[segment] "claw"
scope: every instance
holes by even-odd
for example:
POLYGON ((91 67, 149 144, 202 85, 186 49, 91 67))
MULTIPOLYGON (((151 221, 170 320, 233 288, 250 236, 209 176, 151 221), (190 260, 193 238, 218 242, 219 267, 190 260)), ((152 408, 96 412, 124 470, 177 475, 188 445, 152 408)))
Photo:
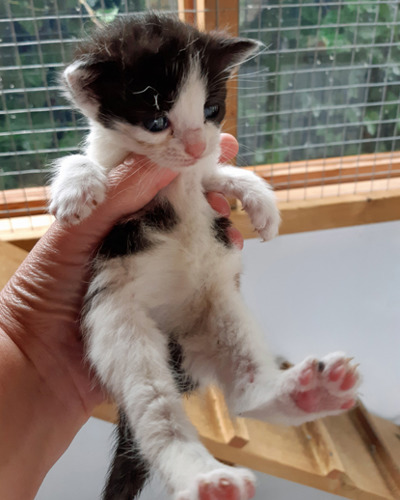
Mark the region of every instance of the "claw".
POLYGON ((355 374, 357 367, 352 365, 346 374, 340 387, 341 390, 348 390, 352 388, 356 383, 358 378, 356 374, 355 374))
POLYGON ((311 381, 314 374, 314 368, 313 366, 304 370, 301 374, 299 378, 300 384, 304 386, 307 386, 311 381))
POLYGON ((248 499, 252 499, 255 495, 256 490, 254 485, 249 479, 245 480, 245 488, 248 499))
POLYGON ((339 365, 335 367, 330 371, 329 375, 329 379, 333 382, 337 382, 340 378, 344 376, 346 368, 346 365, 344 364, 339 364, 339 365))
POLYGON ((351 399, 342 404, 341 409, 346 410, 350 409, 354 407, 356 403, 354 399, 351 399))
POLYGON ((204 481, 202 481, 199 486, 199 494, 200 500, 212 500, 211 483, 204 481))

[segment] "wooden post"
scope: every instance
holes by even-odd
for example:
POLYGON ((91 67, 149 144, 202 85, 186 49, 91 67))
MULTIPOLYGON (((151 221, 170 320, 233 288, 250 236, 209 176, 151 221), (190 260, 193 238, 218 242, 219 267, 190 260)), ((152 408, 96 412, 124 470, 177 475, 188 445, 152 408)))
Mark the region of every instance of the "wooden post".
MULTIPOLYGON (((239 0, 218 0, 218 7, 216 27, 221 30, 225 31, 232 36, 239 36, 239 0)), ((231 134, 237 137, 237 123, 238 105, 237 76, 235 75, 228 83, 227 106, 225 119, 223 125, 223 131, 231 134)))
POLYGON ((209 31, 217 29, 217 0, 196 0, 197 24, 198 29, 202 31, 209 31))
MULTIPOLYGON (((225 31, 233 36, 238 36, 239 32, 239 0, 213 0, 178 0, 179 16, 182 21, 196 24, 199 29, 203 31, 209 31, 217 29, 225 31), (195 9, 195 13, 191 12, 195 9)), ((228 83, 227 107, 226 116, 223 125, 223 131, 228 132, 235 136, 237 135, 237 112, 238 108, 237 101, 237 78, 233 77, 228 83)))
POLYGON ((182 21, 193 25, 196 24, 196 11, 194 3, 194 0, 178 0, 178 7, 179 19, 182 21))

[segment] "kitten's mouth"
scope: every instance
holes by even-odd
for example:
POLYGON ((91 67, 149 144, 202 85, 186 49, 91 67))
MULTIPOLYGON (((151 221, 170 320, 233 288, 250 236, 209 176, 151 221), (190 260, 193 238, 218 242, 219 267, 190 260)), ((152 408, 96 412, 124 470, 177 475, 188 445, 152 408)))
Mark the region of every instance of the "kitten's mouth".
POLYGON ((195 157, 191 157, 187 159, 183 160, 182 165, 184 167, 188 167, 193 166, 205 159, 207 157, 211 155, 213 153, 209 150, 206 150, 201 156, 197 158, 195 157))
POLYGON ((185 169, 193 166, 201 160, 202 158, 197 159, 193 158, 190 159, 184 160, 183 160, 176 163, 176 168, 180 169, 181 168, 185 168, 185 169))
POLYGON ((198 159, 193 159, 185 161, 184 161, 182 165, 184 167, 189 167, 194 165, 200 160, 198 159))

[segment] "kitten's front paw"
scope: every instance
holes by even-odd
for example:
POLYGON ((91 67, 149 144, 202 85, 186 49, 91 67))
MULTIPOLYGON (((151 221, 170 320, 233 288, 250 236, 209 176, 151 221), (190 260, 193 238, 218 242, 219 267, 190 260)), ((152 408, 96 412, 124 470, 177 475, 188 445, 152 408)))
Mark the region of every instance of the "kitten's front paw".
POLYGON ((243 200, 243 208, 248 213, 253 225, 264 241, 268 241, 274 238, 278 233, 281 220, 280 213, 277 207, 273 192, 266 188, 265 187, 261 195, 251 197, 250 195, 243 200))
POLYGON ((249 500, 255 496, 255 479, 253 474, 249 470, 231 467, 221 468, 202 474, 194 478, 192 487, 187 491, 179 493, 174 500, 249 500))
POLYGON ((99 166, 95 164, 83 155, 74 155, 59 160, 58 172, 51 186, 51 202, 49 206, 49 211, 61 222, 67 224, 77 224, 90 215, 96 206, 102 203, 105 198, 107 177, 99 166))

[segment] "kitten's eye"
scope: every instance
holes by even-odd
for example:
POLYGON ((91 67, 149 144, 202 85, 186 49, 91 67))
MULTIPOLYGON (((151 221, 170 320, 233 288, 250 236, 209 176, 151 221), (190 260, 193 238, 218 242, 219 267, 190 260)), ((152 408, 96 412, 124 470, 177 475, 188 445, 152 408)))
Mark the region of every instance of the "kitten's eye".
POLYGON ((204 116, 206 120, 209 120, 214 118, 218 115, 219 111, 219 105, 212 105, 208 106, 205 106, 204 109, 204 116))
POLYGON ((160 116, 160 117, 144 121, 143 124, 144 127, 151 132, 160 132, 164 130, 169 127, 170 124, 168 118, 165 116, 160 116))

